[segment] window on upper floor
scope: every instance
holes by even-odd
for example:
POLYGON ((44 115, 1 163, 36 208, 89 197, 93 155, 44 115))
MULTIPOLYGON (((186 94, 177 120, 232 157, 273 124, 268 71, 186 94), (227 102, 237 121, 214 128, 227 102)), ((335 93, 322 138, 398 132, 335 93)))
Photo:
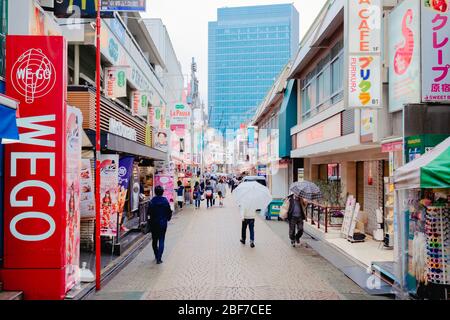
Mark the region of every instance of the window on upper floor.
POLYGON ((332 49, 330 53, 317 64, 316 68, 311 71, 305 78, 301 80, 301 92, 302 114, 302 119, 304 121, 327 109, 331 106, 339 101, 343 99, 343 75, 344 71, 343 44, 340 40, 332 49))

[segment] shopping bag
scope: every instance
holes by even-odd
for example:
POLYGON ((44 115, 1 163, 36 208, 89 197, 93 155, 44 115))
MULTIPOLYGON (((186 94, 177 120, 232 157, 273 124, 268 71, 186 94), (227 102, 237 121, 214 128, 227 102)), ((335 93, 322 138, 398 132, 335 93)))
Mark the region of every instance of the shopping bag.
POLYGON ((280 209, 279 217, 284 220, 288 218, 288 214, 290 203, 289 198, 286 198, 283 203, 283 204, 280 209))

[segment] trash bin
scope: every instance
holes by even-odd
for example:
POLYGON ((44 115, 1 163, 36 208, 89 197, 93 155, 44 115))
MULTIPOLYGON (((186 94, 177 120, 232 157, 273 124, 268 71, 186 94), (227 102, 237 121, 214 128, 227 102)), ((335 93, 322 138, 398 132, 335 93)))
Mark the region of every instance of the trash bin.
POLYGON ((266 220, 270 220, 273 218, 271 217, 275 217, 279 220, 281 220, 279 216, 280 211, 281 207, 283 204, 283 200, 281 199, 275 199, 269 204, 268 209, 266 215, 266 220))

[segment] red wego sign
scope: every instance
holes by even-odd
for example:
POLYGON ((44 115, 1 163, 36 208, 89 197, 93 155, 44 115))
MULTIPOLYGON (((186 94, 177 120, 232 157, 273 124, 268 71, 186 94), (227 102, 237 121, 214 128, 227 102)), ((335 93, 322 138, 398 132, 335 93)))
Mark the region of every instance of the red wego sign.
POLYGON ((18 125, 20 136, 20 143, 5 146, 5 212, 4 216, 5 228, 5 249, 3 277, 5 290, 23 290, 26 299, 61 299, 65 296, 66 240, 66 189, 65 185, 66 161, 66 46, 64 37, 54 36, 7 36, 6 94, 20 101, 18 125))

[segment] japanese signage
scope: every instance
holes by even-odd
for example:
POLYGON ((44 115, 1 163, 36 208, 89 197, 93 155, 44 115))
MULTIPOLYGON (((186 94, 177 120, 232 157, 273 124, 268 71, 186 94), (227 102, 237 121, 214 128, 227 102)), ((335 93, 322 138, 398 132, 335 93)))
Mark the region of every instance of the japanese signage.
POLYGON ((418 103, 421 101, 420 90, 421 83, 420 74, 420 4, 419 0, 411 0, 403 2, 389 14, 389 111, 394 112, 402 109, 404 103, 418 103))
POLYGON ((112 67, 110 68, 106 68, 105 73, 105 92, 107 97, 110 98, 127 97, 126 76, 126 69, 118 67, 112 67))
POLYGON ((66 213, 67 217, 66 232, 66 291, 70 290, 74 285, 80 281, 80 191, 81 152, 82 146, 82 140, 81 136, 82 130, 81 126, 83 117, 79 109, 71 107, 67 107, 66 140, 66 213))
POLYGON ((450 102, 450 44, 449 40, 450 32, 450 27, 448 1, 444 0, 421 0, 422 10, 422 101, 426 102, 450 102))
POLYGON ((348 31, 346 42, 348 46, 347 55, 348 78, 347 101, 348 107, 353 108, 376 108, 381 107, 381 63, 380 59, 381 47, 381 28, 382 16, 380 0, 348 0, 347 5, 346 26, 348 31))
POLYGON ((127 1, 119 0, 101 0, 101 10, 104 11, 117 11, 140 12, 145 12, 146 10, 146 0, 125 0, 127 1))
POLYGON ((20 143, 5 145, 4 228, 4 269, 2 275, 5 290, 22 290, 29 299, 62 299, 66 291, 66 265, 67 261, 66 244, 67 239, 66 230, 68 220, 66 209, 66 93, 67 82, 66 43, 62 36, 7 36, 6 45, 6 94, 20 102, 18 125, 20 137, 20 143))
POLYGON ((119 121, 114 119, 115 118, 110 118, 109 121, 109 132, 116 135, 126 138, 133 141, 137 141, 137 135, 136 130, 125 125, 119 121))
POLYGON ((147 93, 136 90, 132 92, 131 97, 131 101, 132 113, 133 115, 146 116, 148 115, 148 110, 149 98, 147 93))
POLYGON ((91 163, 89 159, 82 159, 81 164, 80 185, 81 191, 80 208, 81 218, 95 218, 95 203, 94 192, 93 179, 91 167, 91 163))
POLYGON ((100 207, 101 223, 100 227, 102 236, 116 236, 117 234, 118 199, 119 171, 118 172, 119 160, 119 155, 106 155, 102 154, 100 158, 100 179, 101 183, 100 190, 100 207))

